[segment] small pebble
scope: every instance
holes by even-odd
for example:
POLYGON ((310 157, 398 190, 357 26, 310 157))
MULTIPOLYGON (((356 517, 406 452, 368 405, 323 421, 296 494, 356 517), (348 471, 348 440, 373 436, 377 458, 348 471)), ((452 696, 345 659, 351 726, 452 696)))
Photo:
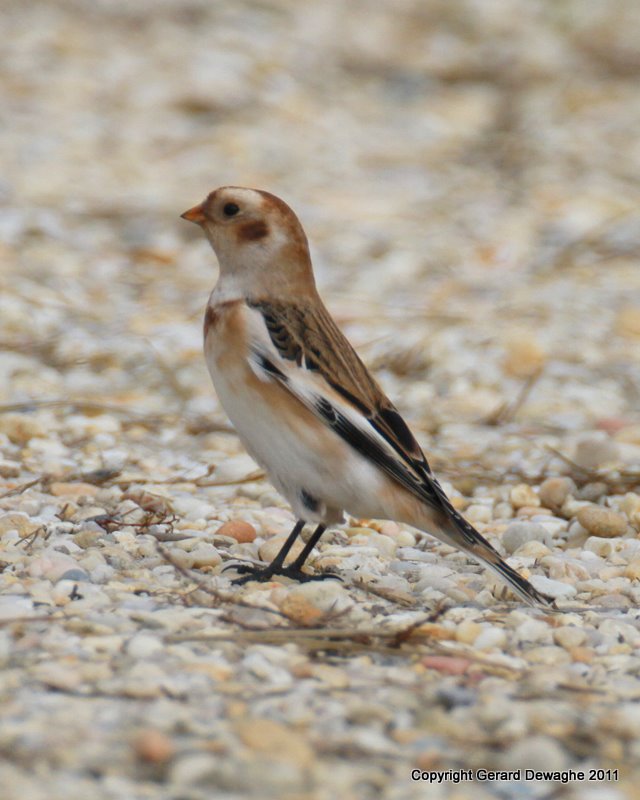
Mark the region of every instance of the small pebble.
POLYGON ((214 781, 218 773, 218 759, 207 753, 195 753, 191 752, 180 756, 172 763, 168 776, 169 783, 178 786, 194 786, 202 784, 209 784, 214 781))
MULTIPOLYGON (((38 557, 30 562, 28 572, 31 577, 38 578, 43 578, 52 582, 59 581, 66 572, 76 571, 78 566, 76 560, 70 556, 60 552, 52 550, 48 550, 38 557)), ((84 577, 83 580, 86 580, 86 573, 83 573, 84 577)))
POLYGON ((17 530, 21 538, 25 538, 36 532, 37 530, 42 528, 41 524, 36 522, 29 518, 26 514, 18 512, 9 512, 11 513, 0 514, 0 536, 11 530, 17 530))
POLYGON ((620 309, 615 318, 615 329, 617 334, 626 338, 635 339, 640 338, 640 305, 627 305, 620 309))
POLYGON ((94 547, 105 532, 101 530, 97 530, 85 529, 86 530, 81 530, 74 534, 74 542, 80 547, 84 549, 94 547))
POLYGON ((5 620, 29 616, 33 611, 33 603, 32 599, 21 595, 9 594, 4 595, 0 595, 0 620, 5 620))
POLYGON ((522 379, 530 378, 538 374, 544 365, 546 359, 544 350, 532 332, 520 332, 510 336, 506 346, 506 350, 503 365, 505 372, 510 376, 522 379))
POLYGON ((332 579, 328 579, 320 581, 311 581, 292 586, 279 605, 285 614, 293 616, 300 624, 311 624, 317 621, 328 613, 336 613, 343 612, 353 604, 349 594, 340 581, 332 579))
POLYGON ((620 455, 619 448, 616 442, 603 433, 591 435, 582 439, 577 443, 573 460, 581 467, 588 469, 597 469, 606 464, 618 462, 620 455))
POLYGON ((474 648, 481 650, 485 650, 498 649, 504 647, 507 639, 505 631, 501 628, 495 627, 485 627, 477 637, 474 642, 474 648))
POLYGON ((591 482, 586 484, 579 489, 576 495, 577 499, 595 503, 608 493, 608 487, 606 483, 595 481, 597 482, 591 482))
POLYGON ((293 762, 304 767, 310 767, 314 760, 314 751, 301 733, 294 728, 267 718, 248 718, 237 722, 236 730, 242 743, 254 752, 263 753, 271 758, 293 762))
POLYGON ((579 646, 585 642, 587 637, 584 629, 574 626, 565 626, 555 630, 553 633, 553 639, 555 643, 569 650, 579 646))
POLYGON ((540 506, 540 499, 531 486, 523 483, 513 487, 510 492, 510 500, 513 508, 518 509, 528 506, 532 506, 535 507, 540 506))
POLYGON ((531 575, 530 580, 535 589, 552 598, 567 598, 575 596, 577 592, 576 588, 572 585, 553 580, 541 575, 531 575))
POLYGON ((628 564, 624 569, 624 575, 631 580, 640 580, 640 559, 635 559, 628 564))
POLYGON ((615 550, 617 544, 609 539, 601 537, 591 536, 584 542, 583 547, 584 551, 593 553, 602 558, 608 558, 615 550))
POLYGON ((362 545, 374 548, 385 557, 394 557, 398 546, 396 542, 390 537, 376 532, 369 529, 357 529, 361 531, 366 531, 366 533, 359 533, 353 536, 350 536, 351 540, 354 545, 362 545))
POLYGON ((593 535, 604 538, 614 538, 624 535, 627 529, 627 522, 625 517, 609 509, 594 505, 590 505, 580 509, 577 515, 577 519, 582 526, 593 535))
POLYGON ((483 626, 478 623, 468 620, 458 625, 455 632, 455 637, 457 641, 467 644, 473 644, 483 630, 483 626))
POLYGON ((636 493, 628 492, 624 496, 620 504, 620 510, 629 517, 636 512, 640 512, 640 495, 636 493))
POLYGON ((526 542, 518 548, 515 554, 519 557, 538 559, 542 559, 551 553, 549 547, 542 542, 536 540, 532 540, 526 542))
POLYGON ((72 568, 63 573, 58 580, 85 581, 91 580, 89 574, 83 570, 78 568, 72 568))
POLYGON ((512 554, 527 542, 534 541, 547 542, 551 537, 547 530, 541 525, 537 523, 521 521, 517 521, 511 523, 504 532, 501 537, 501 541, 507 552, 512 554))
POLYGON ((7 478, 11 478, 20 476, 21 467, 19 463, 17 462, 5 459, 0 459, 0 477, 7 478))
POLYGON ((0 432, 6 434, 11 442, 20 445, 25 445, 34 437, 45 437, 49 434, 42 422, 28 414, 7 413, 0 415, 0 432))
POLYGON ((126 648, 127 654, 136 659, 147 659, 153 657, 164 650, 163 642, 156 636, 147 632, 143 631, 133 636, 127 643, 126 648))
POLYGON ((491 522, 493 516, 491 507, 487 505, 473 504, 466 508, 464 515, 470 522, 477 523, 475 522, 487 523, 491 522))
POLYGON ((227 536, 234 539, 240 543, 249 543, 254 541, 256 537, 256 528, 251 524, 242 520, 232 520, 222 524, 216 531, 216 535, 227 536))
POLYGON ((78 498, 79 497, 94 497, 98 492, 100 488, 94 485, 82 482, 52 482, 49 487, 52 495, 78 498))
POLYGON ((316 606, 312 600, 307 597, 302 593, 290 592, 279 605, 281 610, 290 620, 296 624, 308 627, 318 624, 325 615, 324 611, 316 606))
POLYGON ((136 755, 141 761, 147 762, 153 764, 164 764, 172 758, 175 752, 175 746, 173 742, 165 733, 153 728, 140 730, 135 737, 133 743, 133 748, 136 755))
POLYGON ((517 639, 522 642, 537 643, 551 643, 551 632, 549 626, 544 622, 527 616, 527 619, 519 625, 516 630, 517 639))
POLYGON ((576 489, 575 483, 570 478, 562 477, 556 477, 545 480, 541 485, 539 491, 539 497, 542 505, 554 511, 560 511, 568 496, 575 493, 576 489))
POLYGON ((529 768, 534 770, 561 771, 566 768, 568 761, 568 755, 560 743, 555 738, 545 735, 533 735, 519 741, 510 746, 503 754, 501 758, 501 764, 504 769, 513 769, 515 764, 522 768, 529 768))
POLYGON ((192 567, 197 568, 216 566, 221 563, 222 559, 217 549, 209 543, 204 542, 198 544, 195 548, 191 550, 189 554, 192 567))

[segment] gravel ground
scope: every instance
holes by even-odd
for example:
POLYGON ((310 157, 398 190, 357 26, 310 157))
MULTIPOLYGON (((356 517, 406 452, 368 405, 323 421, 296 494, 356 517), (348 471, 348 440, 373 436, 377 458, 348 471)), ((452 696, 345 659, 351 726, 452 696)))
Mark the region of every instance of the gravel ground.
POLYGON ((194 0, 5 3, 0 57, 3 103, 0 142, 7 159, 0 181, 0 780, 2 800, 203 800, 215 797, 370 798, 621 800, 636 797, 640 771, 640 194, 638 5, 630 3, 439 0, 214 3, 194 0), (299 213, 312 241, 319 283, 329 306, 414 428, 458 508, 540 589, 556 597, 557 612, 523 608, 497 581, 457 552, 395 522, 356 520, 326 533, 310 566, 337 570, 344 580, 297 585, 284 581, 233 587, 227 561, 269 559, 293 523, 290 511, 243 452, 211 390, 201 354, 201 315, 217 269, 207 243, 177 215, 225 182, 266 188, 284 197, 299 213), (522 780, 467 780, 457 772, 432 785, 411 778, 412 770, 523 770, 522 780), (564 783, 523 777, 525 770, 583 770, 587 777, 564 783))

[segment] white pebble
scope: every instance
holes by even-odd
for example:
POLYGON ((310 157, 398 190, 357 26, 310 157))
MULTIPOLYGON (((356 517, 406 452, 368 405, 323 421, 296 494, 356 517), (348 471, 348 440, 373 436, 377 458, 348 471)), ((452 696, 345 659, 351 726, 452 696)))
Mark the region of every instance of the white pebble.
POLYGON ((543 643, 551 643, 552 639, 550 627, 542 621, 529 617, 517 627, 515 633, 517 638, 520 642, 543 643))
POLYGON ((585 632, 582 628, 575 626, 563 626, 563 627, 556 629, 553 634, 553 639, 556 644, 568 649, 582 645, 586 640, 587 637, 585 632))
POLYGON ((0 620, 4 620, 28 616, 33 612, 33 602, 31 599, 21 595, 0 595, 0 620))
POLYGON ((504 767, 512 769, 514 765, 525 768, 530 768, 536 770, 561 771, 567 766, 568 756, 558 741, 550 736, 538 735, 528 737, 517 742, 504 752, 502 759, 504 767))
POLYGON ((553 580, 541 575, 531 575, 530 580, 535 589, 553 598, 566 598, 573 597, 577 593, 576 588, 572 585, 553 580))
POLYGON ((620 456, 618 445, 605 434, 600 432, 589 436, 580 440, 577 444, 573 460, 580 466, 587 469, 596 469, 608 463, 617 462, 620 456))
POLYGON ((474 522, 487 523, 491 521, 493 516, 491 507, 487 505, 473 504, 466 508, 464 515, 469 521, 474 522))
POLYGON ((536 523, 516 521, 511 523, 501 536, 501 541, 508 553, 513 553, 526 543, 530 541, 534 541, 547 542, 551 537, 548 531, 541 525, 536 523))
POLYGON ((497 627, 488 627, 483 629, 474 642, 474 648, 481 650, 487 650, 497 648, 502 648, 506 643, 507 638, 504 630, 497 627))
POLYGON ((149 633, 143 631, 133 636, 128 642, 126 646, 126 652, 135 659, 146 659, 151 657, 162 651, 164 648, 162 641, 157 637, 149 633))

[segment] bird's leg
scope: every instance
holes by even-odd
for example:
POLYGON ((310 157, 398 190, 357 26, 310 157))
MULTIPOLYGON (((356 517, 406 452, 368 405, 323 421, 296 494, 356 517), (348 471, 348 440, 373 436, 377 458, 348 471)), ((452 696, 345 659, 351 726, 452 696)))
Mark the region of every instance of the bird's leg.
POLYGON ((319 580, 336 576, 328 574, 312 575, 302 572, 301 568, 309 554, 325 530, 325 526, 319 525, 314 532, 300 554, 292 564, 288 566, 284 565, 285 558, 305 525, 305 520, 298 520, 292 531, 280 550, 269 565, 265 567, 260 567, 253 565, 243 564, 236 566, 228 566, 245 575, 233 581, 234 584, 243 584, 252 580, 263 582, 268 581, 275 575, 282 575, 301 582, 313 580, 319 580))
POLYGON ((319 524, 314 532, 309 539, 298 557, 293 562, 290 566, 289 569, 300 572, 306 560, 326 529, 326 526, 319 524))
POLYGON ((234 580, 233 583, 241 584, 251 580, 256 580, 265 581, 269 579, 283 568, 285 559, 295 541, 300 534, 305 524, 305 520, 298 520, 282 547, 273 560, 266 568, 255 565, 244 564, 238 565, 229 565, 228 568, 232 568, 241 573, 246 573, 247 577, 234 580))

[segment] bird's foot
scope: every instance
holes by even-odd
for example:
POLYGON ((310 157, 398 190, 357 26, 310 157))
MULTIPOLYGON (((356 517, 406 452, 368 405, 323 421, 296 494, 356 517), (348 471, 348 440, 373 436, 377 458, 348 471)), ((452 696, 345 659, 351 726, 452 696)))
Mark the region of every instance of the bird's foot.
POLYGON ((299 582, 304 582, 330 579, 343 580, 336 574, 327 572, 311 575, 292 565, 288 566, 270 565, 263 567, 257 565, 243 564, 237 565, 228 565, 225 569, 233 569, 240 573, 244 573, 243 577, 237 578, 231 582, 235 585, 242 585, 251 581, 266 582, 270 581, 274 576, 281 575, 299 582))

